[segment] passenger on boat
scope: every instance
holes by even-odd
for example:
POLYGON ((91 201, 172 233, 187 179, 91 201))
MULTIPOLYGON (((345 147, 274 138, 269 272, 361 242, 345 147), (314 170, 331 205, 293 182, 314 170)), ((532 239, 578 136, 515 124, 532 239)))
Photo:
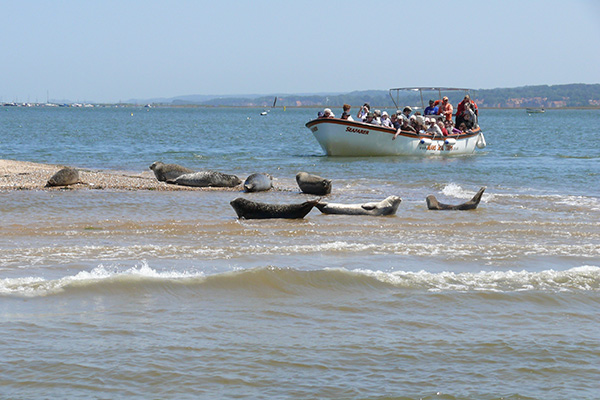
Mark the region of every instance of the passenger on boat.
POLYGON ((434 100, 429 100, 429 106, 424 109, 424 115, 437 115, 438 113, 439 108, 434 104, 434 100))
POLYGON ((390 118, 391 122, 392 122, 393 128, 398 129, 402 126, 402 118, 398 118, 398 114, 397 113, 393 113, 390 118))
POLYGON ((445 121, 447 130, 450 135, 453 135, 462 133, 459 129, 454 126, 454 122, 451 120, 449 121, 445 121))
POLYGON ((412 126, 415 130, 417 132, 425 132, 426 128, 425 123, 425 118, 417 111, 414 115, 410 117, 410 122, 412 126))
POLYGON ((401 115, 403 119, 404 119, 408 120, 412 111, 411 107, 407 106, 403 109, 403 110, 401 115))
POLYGON ((471 107, 471 110, 476 114, 474 115, 478 116, 478 108, 475 102, 471 100, 469 95, 467 94, 461 102, 457 105, 456 118, 456 125, 460 126, 460 124, 463 120, 464 118, 465 108, 468 103, 471 107))
POLYGON ((444 136, 448 136, 448 130, 446 129, 444 121, 438 120, 436 123, 442 132, 443 137, 444 136))
POLYGON ((392 128, 393 126, 393 125, 386 110, 382 112, 381 120, 381 124, 383 127, 387 127, 392 128))
POLYGON ((448 97, 444 96, 441 104, 438 111, 438 115, 442 115, 444 116, 446 120, 452 120, 453 108, 452 104, 448 101, 448 97))
POLYGON ((369 112, 370 112, 370 105, 367 103, 365 103, 359 110, 357 114, 357 119, 360 121, 364 121, 364 120, 369 112))
POLYGON ((426 133, 432 135, 433 137, 438 136, 443 136, 442 131, 438 125, 437 124, 435 118, 426 118, 425 121, 428 126, 426 133))
POLYGON ((335 118, 335 116, 331 110, 332 109, 326 108, 325 108, 323 112, 323 117, 321 118, 335 118))
POLYGON ((376 120, 378 125, 382 125, 382 123, 381 118, 382 114, 381 110, 376 109, 375 111, 374 109, 375 120, 376 120))
POLYGON ((414 121, 416 121, 416 118, 413 118, 414 116, 407 120, 403 120, 403 125, 402 123, 401 130, 404 131, 416 133, 418 131, 412 123, 414 121))
POLYGON ((375 114, 373 112, 369 112, 366 117, 363 121, 365 123, 375 125, 380 125, 375 118, 375 114))
POLYGON ((466 125, 467 129, 477 128, 477 116, 476 116, 474 111, 471 109, 471 105, 467 103, 464 110, 463 115, 463 123, 466 125))
POLYGON ((401 127, 397 129, 396 133, 392 139, 393 140, 395 140, 398 135, 402 132, 409 132, 416 133, 416 131, 414 127, 410 124, 408 119, 404 119, 400 118, 402 122, 402 123, 401 127))
POLYGON ((354 120, 350 114, 349 111, 350 113, 351 106, 348 104, 344 104, 343 107, 343 112, 341 116, 341 119, 349 120, 350 121, 354 121, 354 120))

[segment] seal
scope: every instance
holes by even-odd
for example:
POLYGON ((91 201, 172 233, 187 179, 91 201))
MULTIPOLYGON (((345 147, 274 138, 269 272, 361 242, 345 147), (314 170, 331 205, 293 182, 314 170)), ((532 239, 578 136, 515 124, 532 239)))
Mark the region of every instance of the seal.
POLYGON ((316 175, 312 175, 305 172, 299 172, 296 176, 296 180, 298 185, 303 193, 317 195, 326 195, 331 193, 332 184, 331 180, 322 178, 322 177, 316 175))
POLYGON ((379 216, 394 215, 396 212, 401 202, 401 198, 397 196, 390 196, 379 202, 373 202, 361 204, 351 204, 329 203, 320 201, 315 205, 322 213, 327 214, 363 215, 379 216))
POLYGON ((235 175, 230 175, 215 171, 200 171, 198 172, 189 173, 181 175, 174 179, 167 180, 167 183, 175 184, 184 186, 201 187, 235 187, 243 182, 235 175))
POLYGON ((53 175, 47 182, 46 186, 44 187, 64 186, 75 184, 79 182, 79 174, 77 170, 73 168, 69 167, 65 167, 60 170, 53 175))
POLYGON ((238 215, 238 218, 253 219, 267 219, 274 218, 297 219, 301 219, 305 217, 319 201, 315 200, 308 201, 300 204, 278 205, 255 202, 240 197, 233 200, 230 204, 238 215))
POLYGON ((432 195, 427 196, 426 201, 428 209, 433 210, 471 210, 476 209, 479 203, 486 188, 482 187, 475 195, 472 199, 464 203, 456 205, 451 205, 439 203, 436 198, 432 195))
POLYGON ((154 173, 158 181, 166 182, 166 181, 174 179, 180 176, 180 175, 195 172, 188 168, 175 164, 165 164, 159 161, 156 161, 149 167, 154 173))
POLYGON ((272 181, 272 176, 267 174, 261 173, 256 173, 247 177, 243 185, 245 192, 251 192, 266 191, 270 190, 273 186, 272 181))

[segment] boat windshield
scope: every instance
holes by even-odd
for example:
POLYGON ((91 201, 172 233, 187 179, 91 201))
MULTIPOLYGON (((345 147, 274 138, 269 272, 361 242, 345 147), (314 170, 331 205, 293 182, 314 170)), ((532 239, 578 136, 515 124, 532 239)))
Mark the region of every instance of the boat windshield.
POLYGON ((395 88, 389 89, 389 94, 396 107, 396 109, 401 110, 406 106, 410 106, 414 109, 424 109, 426 105, 425 101, 432 100, 441 100, 443 96, 448 96, 451 103, 458 103, 466 94, 470 94, 471 89, 465 88, 431 87, 407 87, 405 88, 395 88))

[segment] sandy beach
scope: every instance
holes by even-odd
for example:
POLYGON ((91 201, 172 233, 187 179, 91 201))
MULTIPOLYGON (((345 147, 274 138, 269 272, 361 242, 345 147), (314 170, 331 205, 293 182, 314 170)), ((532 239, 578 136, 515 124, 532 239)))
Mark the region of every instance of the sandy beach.
POLYGON ((43 164, 23 161, 5 160, 0 160, 0 191, 17 190, 88 190, 93 189, 100 190, 104 189, 115 190, 153 190, 162 191, 191 190, 236 190, 223 188, 198 188, 174 185, 158 181, 151 170, 138 173, 121 171, 110 171, 78 169, 81 183, 67 186, 51 187, 45 187, 48 180, 65 165, 43 164))

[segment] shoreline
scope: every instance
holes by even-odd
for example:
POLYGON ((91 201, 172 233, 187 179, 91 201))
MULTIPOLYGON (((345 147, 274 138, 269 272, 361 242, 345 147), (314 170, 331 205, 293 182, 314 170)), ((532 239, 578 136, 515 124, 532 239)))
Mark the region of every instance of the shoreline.
POLYGON ((48 180, 66 165, 45 164, 32 162, 0 159, 0 191, 33 190, 45 190, 49 191, 64 190, 142 190, 165 191, 178 191, 211 190, 228 191, 239 190, 235 188, 221 188, 181 186, 158 181, 151 170, 138 173, 123 171, 114 171, 92 170, 78 168, 80 183, 67 186, 45 187, 48 180))

